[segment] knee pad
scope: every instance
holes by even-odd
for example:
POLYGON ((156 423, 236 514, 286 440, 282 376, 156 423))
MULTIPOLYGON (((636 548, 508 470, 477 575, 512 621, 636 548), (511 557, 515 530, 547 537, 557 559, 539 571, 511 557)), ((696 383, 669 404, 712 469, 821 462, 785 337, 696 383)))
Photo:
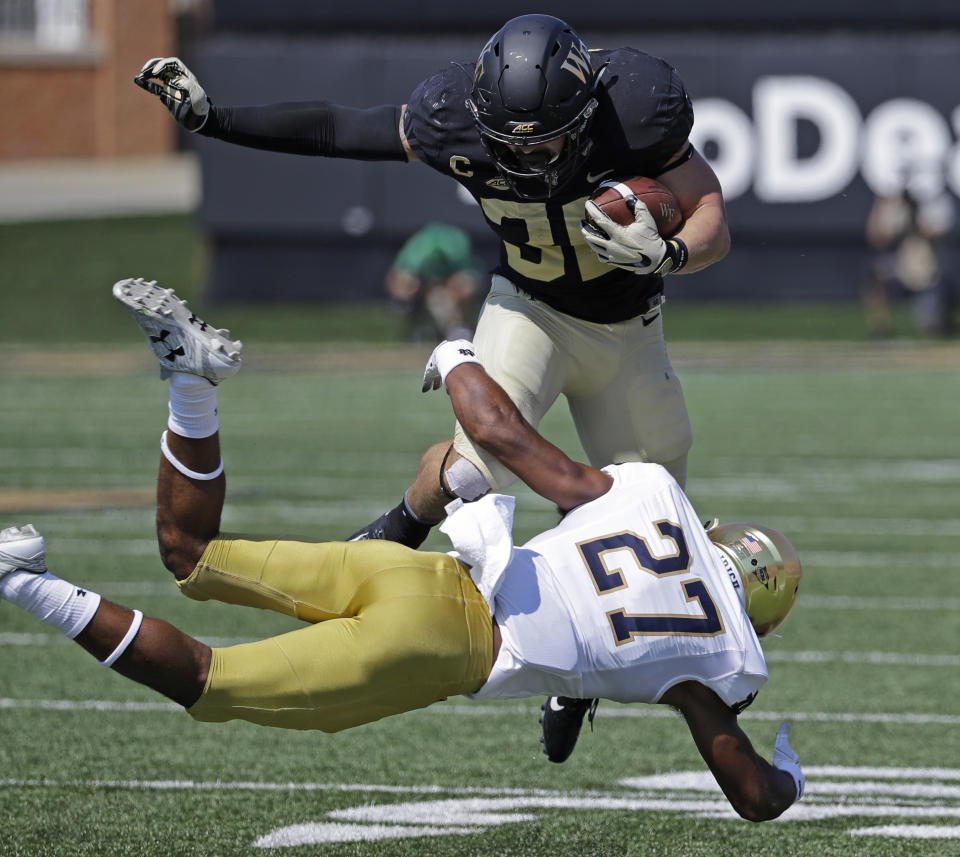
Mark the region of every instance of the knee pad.
POLYGON ((441 481, 446 475, 446 482, 450 492, 465 501, 473 501, 487 493, 491 487, 485 476, 475 465, 465 458, 460 458, 441 474, 441 481))

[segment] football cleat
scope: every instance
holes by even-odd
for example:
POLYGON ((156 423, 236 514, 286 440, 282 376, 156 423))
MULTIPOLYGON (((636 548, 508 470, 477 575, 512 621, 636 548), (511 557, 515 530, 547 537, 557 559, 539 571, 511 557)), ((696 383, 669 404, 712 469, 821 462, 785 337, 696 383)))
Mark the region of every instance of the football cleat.
POLYGON ((347 542, 353 542, 369 540, 390 540, 386 534, 389 523, 390 512, 383 514, 370 524, 362 528, 347 538, 347 542))
POLYGON ((707 535, 736 570, 743 585, 743 599, 745 610, 758 637, 762 638, 773 630, 786 618, 796 599, 802 574, 801 564, 796 550, 786 537, 778 531, 760 524, 743 522, 723 524, 714 519, 706 525, 707 535))
POLYGON ((41 574, 47 571, 45 556, 46 547, 44 539, 30 523, 21 527, 10 527, 0 531, 0 577, 16 571, 27 571, 32 573, 41 574))
POLYGON ((562 763, 570 756, 575 747, 585 714, 592 727, 599 699, 579 699, 564 697, 550 697, 541 707, 542 712, 539 722, 542 727, 542 734, 540 738, 544 753, 551 762, 562 763))
POLYGON ((187 308, 186 301, 179 299, 172 289, 161 288, 155 281, 137 278, 121 280, 113 286, 113 295, 136 318, 161 366, 161 378, 167 378, 176 371, 200 376, 215 385, 236 373, 241 367, 242 342, 231 340, 229 330, 213 328, 187 308))
POLYGON ((427 524, 419 521, 406 511, 403 501, 397 507, 382 515, 373 522, 350 536, 346 541, 353 542, 371 540, 384 540, 396 542, 414 549, 418 548, 427 538, 432 528, 432 524, 427 524))

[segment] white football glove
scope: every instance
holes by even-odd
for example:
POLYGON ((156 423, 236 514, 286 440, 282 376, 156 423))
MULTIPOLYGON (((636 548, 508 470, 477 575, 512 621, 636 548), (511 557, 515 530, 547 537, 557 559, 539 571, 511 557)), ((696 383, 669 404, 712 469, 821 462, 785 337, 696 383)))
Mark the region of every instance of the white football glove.
POLYGON ((435 390, 445 384, 446 377, 451 370, 462 363, 471 362, 482 365, 475 352, 474 345, 468 340, 460 339, 451 341, 443 341, 434 350, 430 357, 426 366, 423 378, 422 391, 435 390))
POLYGON ((677 271, 687 263, 687 247, 678 239, 665 239, 659 234, 657 226, 645 203, 636 198, 634 205, 634 223, 627 226, 619 225, 607 215, 591 200, 585 203, 585 216, 581 223, 581 233, 601 261, 626 269, 638 274, 656 274, 665 275, 677 271))
POLYGON ((800 800, 803 796, 805 785, 805 776, 801 768, 799 756, 791 747, 789 743, 789 736, 791 725, 788 721, 783 721, 778 729, 773 755, 773 765, 777 768, 790 774, 795 783, 797 791, 796 800, 800 800))
POLYGON ((210 101, 194 74, 176 57, 149 59, 134 80, 135 84, 158 97, 182 127, 191 132, 199 131, 206 122, 209 113, 210 101))

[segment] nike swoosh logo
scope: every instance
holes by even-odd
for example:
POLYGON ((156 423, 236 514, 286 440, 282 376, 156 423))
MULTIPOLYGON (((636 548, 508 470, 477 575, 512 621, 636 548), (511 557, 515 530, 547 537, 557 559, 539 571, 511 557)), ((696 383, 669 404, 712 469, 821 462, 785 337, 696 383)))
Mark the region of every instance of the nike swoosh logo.
POLYGON ((558 712, 563 711, 565 707, 559 703, 557 697, 551 697, 549 701, 549 706, 552 711, 558 712))
POLYGON ((593 174, 588 172, 586 176, 586 181, 591 184, 598 181, 605 176, 613 172, 613 169, 609 169, 597 174, 593 174))
POLYGON ((654 315, 649 317, 642 317, 641 321, 643 326, 647 326, 657 319, 660 314, 659 312, 654 315))

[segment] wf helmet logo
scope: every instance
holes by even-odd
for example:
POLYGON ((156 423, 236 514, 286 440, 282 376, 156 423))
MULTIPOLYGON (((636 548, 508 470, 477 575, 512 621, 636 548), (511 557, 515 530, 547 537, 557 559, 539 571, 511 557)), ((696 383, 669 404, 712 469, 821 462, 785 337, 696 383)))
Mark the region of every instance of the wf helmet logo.
POLYGON ((576 43, 571 46, 571 49, 561 67, 576 76, 582 83, 586 85, 588 77, 592 75, 592 69, 586 47, 581 43, 576 43))

